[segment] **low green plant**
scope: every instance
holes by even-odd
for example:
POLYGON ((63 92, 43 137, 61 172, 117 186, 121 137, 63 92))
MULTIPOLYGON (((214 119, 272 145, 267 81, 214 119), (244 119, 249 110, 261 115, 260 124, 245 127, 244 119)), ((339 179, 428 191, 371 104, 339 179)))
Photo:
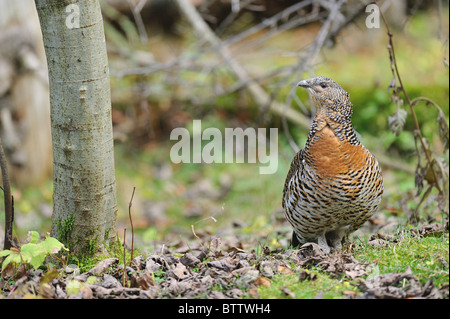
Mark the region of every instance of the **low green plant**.
POLYGON ((448 233, 441 236, 431 236, 420 238, 405 231, 398 235, 397 242, 393 243, 387 242, 386 247, 375 247, 365 244, 361 244, 357 246, 353 254, 356 259, 365 262, 376 264, 379 268, 381 274, 393 272, 405 272, 408 267, 418 278, 423 285, 432 277, 434 283, 438 288, 449 282, 449 270, 448 266, 449 258, 449 242, 448 233))
POLYGON ((261 299, 284 299, 288 298, 305 299, 311 299, 317 297, 328 299, 343 298, 344 294, 356 295, 358 294, 358 290, 351 280, 338 279, 330 277, 330 276, 317 269, 304 270, 312 279, 304 280, 299 280, 299 274, 281 274, 273 276, 269 286, 262 286, 258 288, 258 294, 261 299))
POLYGON ((39 268, 43 263, 47 256, 53 256, 61 250, 61 249, 68 250, 63 244, 53 237, 48 236, 43 240, 39 242, 40 238, 39 233, 35 231, 30 231, 28 234, 28 242, 18 249, 14 247, 9 250, 0 251, 0 257, 6 257, 2 264, 2 271, 11 263, 15 266, 22 264, 30 264, 35 269, 39 268))

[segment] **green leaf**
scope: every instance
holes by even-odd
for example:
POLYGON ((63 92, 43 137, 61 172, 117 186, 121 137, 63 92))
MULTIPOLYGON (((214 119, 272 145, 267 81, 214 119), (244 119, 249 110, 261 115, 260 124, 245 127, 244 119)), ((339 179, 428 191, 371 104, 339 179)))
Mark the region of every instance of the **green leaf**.
POLYGON ((21 249, 21 254, 24 262, 30 263, 31 264, 33 268, 37 269, 44 261, 46 254, 46 250, 42 247, 42 243, 38 244, 35 244, 29 243, 24 245, 23 245, 21 249))
POLYGON ((43 263, 45 259, 46 254, 38 254, 40 255, 33 256, 29 262, 32 266, 35 269, 39 268, 43 263))
POLYGON ((11 254, 11 251, 9 250, 4 250, 0 251, 0 257, 9 256, 7 255, 11 254))
POLYGON ((40 237, 38 232, 36 231, 29 231, 27 236, 29 244, 30 243, 35 244, 39 241, 40 237))
POLYGON ((2 266, 2 270, 4 270, 9 263, 20 264, 22 259, 20 255, 17 253, 12 252, 12 253, 8 255, 3 262, 2 266))
POLYGON ((65 248, 63 244, 56 239, 52 237, 47 237, 44 241, 40 243, 47 254, 54 254, 58 252, 62 249, 68 250, 69 249, 65 248))

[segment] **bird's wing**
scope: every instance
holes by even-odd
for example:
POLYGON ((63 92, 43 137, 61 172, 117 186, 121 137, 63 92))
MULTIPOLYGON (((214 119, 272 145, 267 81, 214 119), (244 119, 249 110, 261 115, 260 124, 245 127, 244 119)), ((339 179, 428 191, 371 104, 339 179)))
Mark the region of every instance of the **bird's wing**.
POLYGON ((286 178, 283 191, 283 196, 282 205, 284 209, 285 207, 285 200, 286 194, 288 190, 289 183, 296 171, 300 170, 302 167, 302 162, 303 154, 304 150, 302 149, 295 155, 291 163, 291 165, 286 178))

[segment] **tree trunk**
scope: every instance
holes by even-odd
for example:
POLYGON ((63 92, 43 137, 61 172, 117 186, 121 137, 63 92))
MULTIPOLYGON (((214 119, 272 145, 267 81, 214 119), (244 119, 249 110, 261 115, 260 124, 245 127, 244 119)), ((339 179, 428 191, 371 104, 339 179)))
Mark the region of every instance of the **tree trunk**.
POLYGON ((41 27, 48 66, 50 91, 51 123, 53 154, 54 208, 52 220, 52 235, 60 240, 78 257, 90 256, 104 252, 105 244, 116 243, 116 216, 117 212, 111 108, 108 61, 100 6, 98 0, 83 1, 57 0, 35 0, 41 27))

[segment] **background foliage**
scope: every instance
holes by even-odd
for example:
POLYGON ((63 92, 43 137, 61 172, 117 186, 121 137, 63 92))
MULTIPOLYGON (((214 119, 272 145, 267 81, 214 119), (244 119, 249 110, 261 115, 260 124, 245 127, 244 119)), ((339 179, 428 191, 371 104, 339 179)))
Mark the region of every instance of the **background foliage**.
MULTIPOLYGON (((238 236, 241 243, 249 242, 256 251, 266 246, 276 250, 287 246, 289 226, 285 223, 281 208, 282 187, 293 155, 292 141, 301 148, 306 140, 308 128, 289 121, 283 126, 283 117, 271 112, 268 107, 259 105, 246 89, 246 83, 237 79, 213 48, 197 35, 179 12, 163 19, 164 23, 149 18, 144 21, 144 30, 128 6, 125 11, 111 0, 102 4, 110 66, 119 214, 118 231, 123 238, 123 229, 128 228, 126 242, 131 243, 128 207, 132 191, 136 187, 132 210, 136 249, 146 254, 160 248, 161 242, 174 244, 197 238, 238 236), (260 175, 256 164, 174 164, 170 162, 170 131, 179 126, 192 130, 192 119, 202 119, 202 127, 277 127, 279 131, 279 167, 274 175, 260 175)), ((421 281, 432 275, 441 285, 448 284, 448 213, 437 206, 437 193, 434 189, 416 212, 423 190, 418 195, 414 176, 417 160, 414 133, 415 127, 410 110, 402 106, 407 112, 401 132, 397 135, 390 129, 389 118, 398 110, 389 87, 392 77, 387 31, 381 22, 379 29, 366 29, 364 11, 358 15, 325 42, 316 56, 298 73, 298 67, 319 32, 327 12, 318 11, 316 20, 283 31, 290 18, 279 19, 275 27, 263 29, 239 41, 239 36, 268 18, 250 6, 234 16, 228 10, 225 18, 206 5, 197 7, 219 38, 227 45, 233 56, 248 73, 275 100, 285 103, 308 118, 315 113, 305 92, 292 90, 299 79, 320 75, 330 76, 349 92, 354 108, 353 123, 362 141, 382 162, 385 190, 380 212, 352 238, 357 245, 355 254, 360 260, 378 262, 381 272, 404 271, 412 259, 418 262, 412 266, 421 281), (398 241, 396 258, 392 258, 392 251, 367 245, 370 235, 378 232, 396 235, 434 222, 442 224, 447 231, 441 236, 415 240, 413 236, 400 236, 398 241), (418 221, 410 220, 417 213, 418 221)), ((427 4, 409 6, 404 15, 386 14, 394 36, 396 60, 406 90, 411 98, 423 96, 433 100, 442 110, 448 127, 449 114, 448 27, 448 1, 442 1, 440 6, 427 4)), ((38 187, 23 187, 14 184, 15 214, 14 233, 23 245, 28 230, 49 231, 52 208, 52 186, 50 178, 38 187)), ((414 107, 423 135, 430 143, 430 151, 443 159, 448 174, 448 144, 439 132, 437 109, 421 103, 414 107)), ((313 297, 321 288, 316 286, 311 294, 302 295, 306 282, 297 282, 293 276, 274 277, 272 285, 260 289, 260 297, 287 297, 279 290, 293 280, 294 297, 313 297)), ((316 285, 333 286, 337 283, 321 273, 316 285)), ((329 297, 341 296, 350 288, 343 282, 329 297)), ((314 17, 308 6, 306 13, 314 17)))

